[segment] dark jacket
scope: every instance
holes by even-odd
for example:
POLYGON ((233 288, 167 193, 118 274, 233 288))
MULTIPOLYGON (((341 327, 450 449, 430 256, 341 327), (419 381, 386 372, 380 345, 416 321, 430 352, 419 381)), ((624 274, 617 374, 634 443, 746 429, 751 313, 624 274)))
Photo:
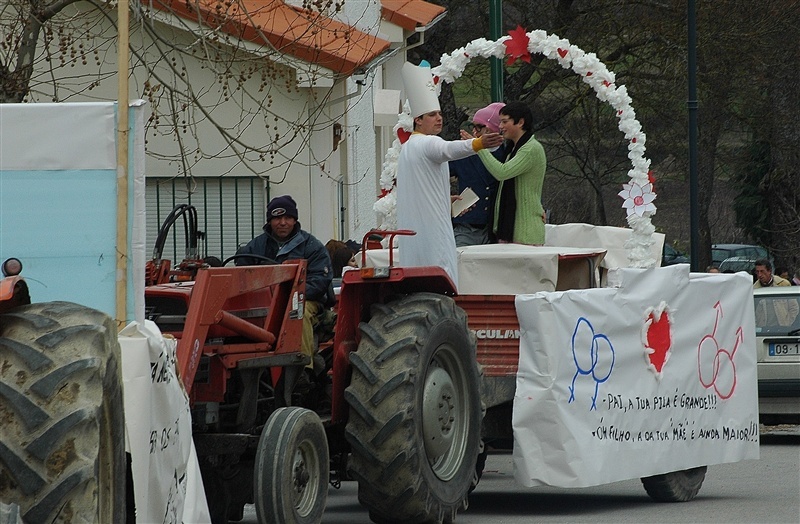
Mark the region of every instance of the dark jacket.
MULTIPOLYGON (((255 238, 238 250, 236 254, 255 254, 265 256, 281 263, 287 260, 298 259, 307 259, 306 299, 326 303, 328 291, 331 285, 333 275, 331 262, 327 251, 324 245, 312 235, 302 230, 298 221, 294 231, 286 241, 280 243, 272 235, 268 224, 264 226, 265 232, 255 238)), ((255 258, 242 257, 235 260, 235 265, 257 265, 265 262, 255 258)))
MULTIPOLYGON (((457 160, 449 162, 450 176, 458 177, 458 194, 470 186, 479 198, 479 202, 470 210, 458 217, 452 218, 453 224, 471 224, 475 226, 489 226, 493 214, 497 189, 499 183, 488 171, 476 154, 457 160)), ((492 153, 497 159, 502 161, 505 157, 505 149, 503 144, 492 153)))

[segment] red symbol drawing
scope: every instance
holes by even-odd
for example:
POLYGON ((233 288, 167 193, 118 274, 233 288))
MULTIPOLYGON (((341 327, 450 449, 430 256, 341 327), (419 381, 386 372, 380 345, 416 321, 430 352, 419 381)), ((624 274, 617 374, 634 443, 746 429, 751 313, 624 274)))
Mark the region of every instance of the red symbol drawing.
POLYGON ((739 346, 743 341, 742 327, 740 325, 735 333, 735 339, 732 351, 721 347, 716 337, 716 333, 719 322, 723 315, 721 305, 719 301, 713 306, 716 310, 716 316, 712 332, 703 337, 698 346, 698 370, 700 383, 707 389, 713 387, 718 396, 723 399, 730 398, 735 390, 736 382, 736 370, 733 358, 739 346))
POLYGON ((649 308, 645 313, 645 322, 643 332, 643 337, 645 345, 645 354, 648 363, 648 367, 655 372, 656 376, 660 379, 663 369, 669 358, 672 341, 671 329, 669 312, 666 305, 663 301, 657 308, 649 308))

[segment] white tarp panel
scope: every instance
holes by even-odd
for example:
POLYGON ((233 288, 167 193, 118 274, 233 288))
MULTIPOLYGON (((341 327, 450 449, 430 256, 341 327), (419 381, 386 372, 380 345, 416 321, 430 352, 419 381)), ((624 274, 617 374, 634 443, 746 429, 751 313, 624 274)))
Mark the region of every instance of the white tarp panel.
POLYGON ((0 171, 42 171, 79 170, 116 170, 116 104, 108 102, 91 103, 48 103, 26 104, 0 104, 0 171))
POLYGON ((524 486, 582 487, 654 475, 693 467, 759 458, 759 444, 755 336, 751 278, 745 275, 689 274, 687 265, 646 270, 621 269, 616 276, 620 287, 517 296, 516 307, 522 333, 513 417, 515 477, 524 486))
MULTIPOLYGON (((571 255, 585 256, 600 261, 604 253, 602 249, 540 246, 532 246, 517 244, 489 244, 461 247, 457 248, 458 271, 459 279, 458 286, 459 294, 501 294, 512 295, 555 290, 559 277, 559 257, 571 255)), ((366 250, 367 266, 387 266, 389 262, 389 249, 366 250)), ((394 254, 393 264, 398 265, 397 249, 394 254)), ((357 256, 359 263, 361 259, 357 256)))
POLYGON ((211 522, 192 438, 189 400, 177 376, 176 363, 176 340, 163 338, 157 326, 150 320, 143 324, 131 323, 118 335, 121 348, 124 388, 124 401, 129 450, 131 454, 137 522, 150 523, 172 522, 197 523, 211 522))
MULTIPOLYGON (((35 302, 65 300, 96 308, 116 318, 117 251, 116 246, 117 198, 116 103, 24 104, 0 104, 0 258, 15 257, 23 260, 23 273, 35 302)), ((128 217, 127 311, 125 320, 144 319, 144 134, 145 108, 143 102, 137 101, 129 108, 128 217)))
MULTIPOLYGON (((609 226, 598 226, 582 223, 572 223, 568 224, 546 224, 545 246, 567 246, 588 248, 592 247, 605 249, 607 253, 600 265, 608 269, 629 267, 630 263, 628 259, 629 252, 625 245, 631 237, 632 229, 609 226)), ((653 233, 653 244, 650 248, 650 256, 660 265, 664 240, 664 233, 653 233)))

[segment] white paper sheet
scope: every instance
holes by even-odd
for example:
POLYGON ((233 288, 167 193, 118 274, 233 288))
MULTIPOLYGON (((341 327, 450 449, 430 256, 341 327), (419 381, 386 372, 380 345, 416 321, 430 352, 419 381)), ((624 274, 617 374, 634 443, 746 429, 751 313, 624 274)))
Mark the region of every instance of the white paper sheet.
POLYGON ((210 518, 192 437, 189 400, 180 384, 175 366, 176 339, 164 339, 157 327, 151 320, 143 324, 131 323, 119 335, 122 357, 127 448, 131 452, 137 522, 151 523, 162 522, 208 523, 210 518))
POLYGON ((466 187, 460 195, 461 198, 452 202, 451 207, 451 217, 457 217, 464 211, 473 205, 478 202, 479 198, 470 187, 466 187))
POLYGON ((515 478, 524 486, 584 487, 696 467, 759 458, 756 361, 752 282, 746 275, 690 275, 687 265, 644 270, 619 269, 620 289, 606 288, 517 296, 516 306, 522 334, 513 414, 515 478))

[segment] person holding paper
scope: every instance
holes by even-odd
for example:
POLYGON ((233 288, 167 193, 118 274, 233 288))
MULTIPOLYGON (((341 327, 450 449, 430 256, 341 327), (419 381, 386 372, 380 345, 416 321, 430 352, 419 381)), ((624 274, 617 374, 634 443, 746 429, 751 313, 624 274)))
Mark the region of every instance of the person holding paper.
POLYGON ((494 223, 493 228, 499 242, 538 245, 544 244, 546 215, 541 202, 541 195, 546 166, 546 156, 542 145, 532 136, 532 114, 529 107, 522 102, 516 101, 505 105, 500 111, 500 131, 506 140, 506 157, 504 162, 499 161, 488 151, 479 151, 478 156, 493 177, 500 181, 494 212, 494 223))
MULTIPOLYGON (((464 193, 468 188, 477 196, 478 201, 461 214, 454 213, 453 228, 457 247, 490 243, 494 241, 494 235, 491 229, 491 221, 494 208, 498 182, 488 171, 476 155, 449 162, 450 176, 457 178, 458 191, 464 199, 464 193)), ((497 102, 478 110, 473 117, 472 126, 472 136, 462 131, 462 138, 481 137, 485 132, 499 133, 500 110, 505 104, 497 102)), ((499 160, 506 158, 503 145, 491 153, 499 160)), ((454 205, 460 204, 460 200, 455 200, 454 205)))
POLYGON ((445 270, 457 287, 458 283, 456 249, 451 217, 450 181, 447 162, 472 155, 485 147, 492 148, 502 144, 502 136, 493 132, 478 138, 467 140, 446 141, 438 136, 442 129, 442 117, 435 83, 429 67, 419 67, 406 62, 401 72, 414 123, 414 131, 402 148, 398 161, 396 182, 397 204, 397 225, 399 229, 409 229, 416 232, 415 236, 403 237, 400 241, 398 257, 401 266, 440 266, 445 270))

